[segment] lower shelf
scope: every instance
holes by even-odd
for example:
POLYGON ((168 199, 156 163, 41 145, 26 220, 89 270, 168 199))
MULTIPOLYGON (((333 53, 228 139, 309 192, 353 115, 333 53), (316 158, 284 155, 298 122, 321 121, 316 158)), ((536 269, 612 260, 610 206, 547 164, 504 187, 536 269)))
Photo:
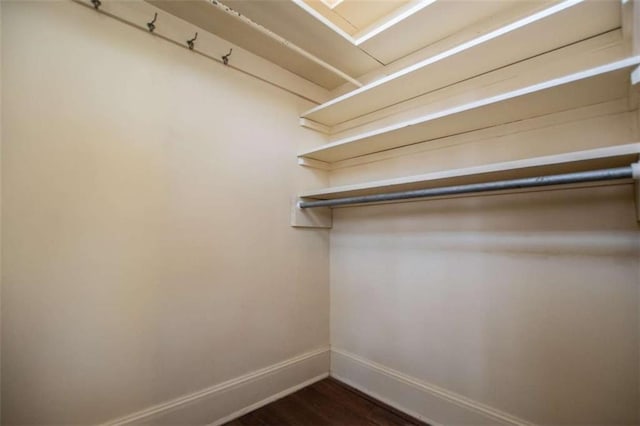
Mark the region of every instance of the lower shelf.
POLYGON ((430 173, 405 177, 351 185, 339 186, 307 191, 300 194, 299 198, 322 200, 376 194, 386 192, 406 191, 411 190, 503 180, 514 179, 544 175, 576 172, 616 167, 627 166, 637 161, 640 155, 640 143, 629 144, 526 159, 430 173))

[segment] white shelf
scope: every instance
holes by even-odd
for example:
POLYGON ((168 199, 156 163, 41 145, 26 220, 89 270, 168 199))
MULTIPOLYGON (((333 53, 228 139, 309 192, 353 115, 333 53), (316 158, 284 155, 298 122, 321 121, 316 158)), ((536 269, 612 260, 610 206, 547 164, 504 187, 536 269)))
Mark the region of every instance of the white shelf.
POLYGON ((465 42, 365 86, 329 101, 304 113, 301 117, 328 126, 332 126, 361 116, 476 75, 490 71, 614 29, 620 27, 620 6, 618 2, 566 0, 499 27, 480 36, 465 42))
POLYGON ((302 153, 298 156, 330 163, 457 134, 463 133, 558 112, 627 97, 630 84, 630 73, 640 62, 640 56, 635 56, 607 64, 477 100, 471 102, 456 104, 447 108, 425 113, 415 118, 338 140, 315 149, 302 153))
POLYGON ((300 198, 317 199, 328 199, 375 194, 381 193, 476 183, 562 173, 566 173, 625 166, 638 161, 640 154, 640 143, 629 144, 547 156, 507 162, 497 163, 466 168, 442 171, 400 178, 377 181, 359 184, 340 186, 308 191, 300 194, 300 198))

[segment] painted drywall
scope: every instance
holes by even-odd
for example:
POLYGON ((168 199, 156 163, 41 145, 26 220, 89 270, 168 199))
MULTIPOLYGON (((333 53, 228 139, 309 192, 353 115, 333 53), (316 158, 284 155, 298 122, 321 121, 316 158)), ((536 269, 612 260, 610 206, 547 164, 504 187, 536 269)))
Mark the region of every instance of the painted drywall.
POLYGON ((322 173, 303 170, 294 161, 299 141, 321 144, 320 136, 297 125, 297 113, 312 106, 290 94, 71 2, 19 2, 2 2, 2 120, 2 252, 2 424, 87 424, 107 421, 277 363, 328 344, 328 230, 300 230, 289 227, 290 199, 300 188, 326 185, 322 173))
MULTIPOLYGON (((334 209, 331 243, 331 348, 393 371, 428 388, 440 390, 530 422, 541 424, 638 424, 639 338, 640 232, 635 213, 633 184, 473 197, 334 209)), ((598 108, 568 113, 566 124, 553 124, 549 116, 525 132, 526 123, 476 133, 411 148, 407 154, 333 171, 331 178, 334 185, 407 174, 632 142, 636 129, 635 118, 609 105, 604 114, 590 114, 598 108)), ((388 401, 417 412, 421 407, 415 386, 391 381, 383 374, 371 381, 374 369, 363 370, 363 362, 349 364, 343 355, 335 366, 341 377, 388 401)), ((453 413, 449 407, 433 405, 434 410, 421 414, 443 423, 466 417, 463 409, 453 413)), ((423 402, 435 394, 426 391, 423 402)))

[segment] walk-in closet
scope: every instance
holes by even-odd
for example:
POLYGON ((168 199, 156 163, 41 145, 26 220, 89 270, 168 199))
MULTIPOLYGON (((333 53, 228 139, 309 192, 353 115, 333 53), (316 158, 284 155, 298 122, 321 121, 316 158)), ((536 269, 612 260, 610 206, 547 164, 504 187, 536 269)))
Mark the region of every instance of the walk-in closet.
POLYGON ((394 425, 640 425, 640 0, 0 0, 0 155, 1 159, 0 424, 9 425, 389 426, 394 425))

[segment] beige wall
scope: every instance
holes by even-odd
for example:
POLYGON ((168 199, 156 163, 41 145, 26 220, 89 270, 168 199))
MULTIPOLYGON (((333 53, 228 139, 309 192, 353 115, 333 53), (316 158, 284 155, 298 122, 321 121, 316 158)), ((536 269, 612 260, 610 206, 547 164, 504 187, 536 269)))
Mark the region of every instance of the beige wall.
POLYGON ((3 126, 2 179, 3 202, 2 363, 2 423, 88 423, 104 421, 189 393, 328 344, 328 231, 292 229, 289 225, 290 198, 301 187, 323 186, 322 177, 300 170, 295 161, 298 140, 320 143, 319 136, 298 126, 297 112, 312 106, 285 92, 98 14, 88 8, 66 2, 3 2, 2 29, 3 126))
POLYGON ((634 424, 638 422, 638 260, 640 252, 631 185, 449 200, 335 210, 331 242, 331 326, 332 345, 424 381, 539 424, 634 424))
MULTIPOLYGON (((640 229, 635 214, 633 184, 621 185, 335 209, 331 242, 331 348, 352 354, 420 381, 531 422, 545 424, 639 424, 639 341, 640 229)), ((397 176, 632 142, 637 135, 635 115, 626 112, 626 101, 622 101, 459 136, 405 149, 405 156, 380 155, 376 161, 336 170, 331 176, 333 185, 397 176)), ((359 371, 350 372, 340 366, 343 377, 358 383, 359 371)), ((385 386, 380 381, 367 390, 385 396, 385 386)), ((401 407, 407 401, 395 400, 401 407)))

